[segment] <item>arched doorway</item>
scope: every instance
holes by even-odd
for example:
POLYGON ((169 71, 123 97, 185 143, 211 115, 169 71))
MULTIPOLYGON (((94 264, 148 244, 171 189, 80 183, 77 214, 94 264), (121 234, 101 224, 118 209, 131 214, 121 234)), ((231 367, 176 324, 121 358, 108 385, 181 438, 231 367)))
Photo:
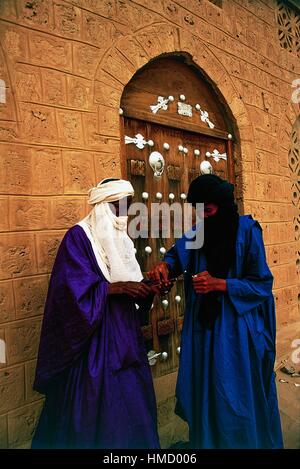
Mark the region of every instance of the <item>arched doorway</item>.
MULTIPOLYGON (((122 166, 123 176, 131 181, 135 189, 135 201, 146 202, 149 209, 151 202, 184 203, 190 181, 200 174, 200 163, 206 160, 210 163, 215 174, 234 182, 233 149, 233 122, 210 83, 186 55, 172 55, 162 56, 151 61, 135 74, 124 90, 121 100, 121 122, 122 166), (149 163, 149 157, 152 152, 160 152, 166 164, 160 177, 155 177, 154 172, 149 163)), ((156 378, 177 370, 180 350, 180 334, 183 321, 184 302, 183 279, 178 279, 175 287, 165 298, 156 300, 143 328, 149 351, 164 352, 164 356, 153 362, 153 374, 156 378)), ((140 238, 135 241, 138 259, 144 272, 148 271, 156 262, 162 259, 164 251, 171 247, 174 241, 173 232, 170 237, 148 238, 140 238)))

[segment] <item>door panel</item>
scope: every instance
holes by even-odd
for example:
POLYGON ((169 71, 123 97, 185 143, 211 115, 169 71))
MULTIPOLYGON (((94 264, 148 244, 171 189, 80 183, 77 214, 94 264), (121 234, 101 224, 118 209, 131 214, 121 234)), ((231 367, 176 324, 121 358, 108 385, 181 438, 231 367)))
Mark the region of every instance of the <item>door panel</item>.
MULTIPOLYGON (((205 160, 210 161, 215 173, 226 179, 230 173, 230 160, 219 159, 219 154, 226 155, 226 142, 222 139, 178 129, 154 123, 126 117, 124 121, 124 136, 134 138, 137 134, 141 134, 146 142, 153 141, 154 145, 150 146, 146 143, 143 148, 138 148, 135 143, 123 144, 123 153, 126 160, 127 177, 132 183, 135 190, 134 202, 143 202, 142 193, 147 192, 149 196, 145 202, 150 212, 150 202, 157 202, 156 193, 160 192, 162 196, 161 202, 170 202, 169 197, 170 192, 175 195, 174 202, 179 202, 183 208, 184 200, 179 196, 183 193, 187 194, 188 187, 191 181, 200 174, 200 163, 205 160), (149 156, 152 151, 158 151, 163 155, 165 162, 165 168, 161 178, 155 178, 153 171, 149 164, 149 156), (184 153, 178 149, 179 144, 189 151, 184 153), (164 143, 169 143, 169 150, 164 149, 164 143), (196 156, 194 151, 199 149, 200 155, 196 156)), ((180 334, 183 320, 184 298, 183 280, 180 278, 169 294, 162 298, 156 298, 153 307, 145 321, 143 332, 146 339, 148 350, 169 353, 166 361, 157 360, 156 364, 152 367, 154 378, 176 370, 178 366, 178 356, 177 349, 180 345, 180 334), (175 298, 178 294, 181 298, 180 302, 175 302, 175 298), (169 304, 163 304, 163 300, 167 300, 169 304)), ((160 252, 160 248, 169 249, 174 242, 173 232, 171 228, 171 237, 163 238, 161 232, 159 239, 152 238, 150 234, 145 238, 140 238, 133 240, 137 251, 137 258, 144 273, 151 269, 164 256, 160 252), (152 247, 151 255, 144 252, 147 246, 152 247)))

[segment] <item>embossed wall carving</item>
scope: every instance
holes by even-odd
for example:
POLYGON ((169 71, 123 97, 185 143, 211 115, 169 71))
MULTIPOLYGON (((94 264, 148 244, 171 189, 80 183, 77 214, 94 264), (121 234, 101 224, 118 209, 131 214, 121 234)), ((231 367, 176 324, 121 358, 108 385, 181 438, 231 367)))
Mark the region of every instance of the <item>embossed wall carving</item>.
POLYGON ((293 53, 297 54, 298 57, 300 57, 300 14, 296 9, 282 1, 277 1, 277 11, 278 35, 281 47, 293 53))

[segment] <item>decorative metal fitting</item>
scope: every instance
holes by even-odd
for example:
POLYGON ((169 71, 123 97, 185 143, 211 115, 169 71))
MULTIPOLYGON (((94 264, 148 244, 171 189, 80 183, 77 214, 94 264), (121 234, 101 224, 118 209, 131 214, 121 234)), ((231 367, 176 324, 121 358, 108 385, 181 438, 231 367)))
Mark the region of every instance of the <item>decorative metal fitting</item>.
POLYGON ((147 355, 149 364, 150 366, 154 366, 157 362, 158 357, 162 357, 161 358, 162 361, 166 361, 168 357, 168 353, 166 352, 160 352, 158 353, 152 350, 150 350, 147 355))
POLYGON ((178 114, 183 116, 192 117, 193 115, 193 110, 192 106, 184 102, 180 101, 177 104, 177 110, 178 114))
POLYGON ((154 105, 150 105, 151 112, 155 114, 161 109, 165 111, 168 109, 168 103, 174 101, 174 97, 170 95, 168 98, 164 98, 163 96, 158 96, 157 101, 158 102, 154 105))
POLYGON ((155 151, 151 153, 149 157, 149 163, 154 172, 154 176, 158 178, 162 176, 165 166, 165 161, 162 155, 157 151, 155 151))
POLYGON ((135 137, 133 137, 125 136, 125 144, 133 144, 139 149, 145 149, 143 148, 147 145, 151 146, 150 147, 154 145, 154 143, 152 140, 146 141, 142 134, 136 134, 135 137))
POLYGON ((147 355, 149 364, 150 366, 154 366, 156 364, 157 360, 157 359, 161 354, 162 353, 158 353, 152 350, 150 350, 147 355))
POLYGON ((218 162, 221 160, 219 159, 227 160, 227 154, 225 153, 218 153, 220 152, 216 149, 214 149, 212 153, 207 151, 206 153, 206 157, 213 157, 214 161, 218 162))
POLYGON ((202 175, 207 174, 213 174, 213 169, 211 163, 208 161, 202 161, 200 165, 200 172, 202 175))
POLYGON ((200 118, 202 122, 204 122, 212 129, 216 126, 210 121, 208 112, 204 110, 202 110, 200 104, 196 104, 195 107, 200 113, 200 118))

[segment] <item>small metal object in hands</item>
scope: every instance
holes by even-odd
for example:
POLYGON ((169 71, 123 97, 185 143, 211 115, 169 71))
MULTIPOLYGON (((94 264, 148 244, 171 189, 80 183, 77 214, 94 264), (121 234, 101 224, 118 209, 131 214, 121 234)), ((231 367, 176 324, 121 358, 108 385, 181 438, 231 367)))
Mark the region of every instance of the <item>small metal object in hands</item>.
MULTIPOLYGON (((145 278, 141 281, 151 286, 156 286, 158 287, 161 283, 165 283, 158 280, 154 280, 145 278)), ((160 292, 161 295, 165 295, 169 293, 170 290, 166 289, 166 290, 160 292)), ((176 281, 177 281, 177 277, 175 278, 173 278, 169 279, 169 282, 172 283, 176 281)))

